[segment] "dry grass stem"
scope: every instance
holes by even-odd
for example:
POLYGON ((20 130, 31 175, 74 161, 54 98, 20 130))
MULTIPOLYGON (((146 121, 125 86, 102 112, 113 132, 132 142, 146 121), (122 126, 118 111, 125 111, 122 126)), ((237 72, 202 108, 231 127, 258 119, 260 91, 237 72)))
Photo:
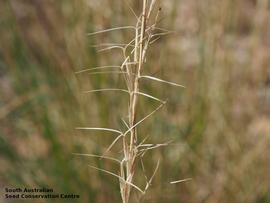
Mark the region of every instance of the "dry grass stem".
POLYGON ((191 179, 193 178, 188 178, 180 180, 170 182, 170 184, 175 184, 184 182, 189 181, 193 180, 191 179))
MULTIPOLYGON (((108 131, 119 134, 101 156, 90 154, 76 154, 78 155, 103 158, 111 160, 120 163, 119 175, 106 170, 91 166, 90 167, 111 175, 119 179, 121 197, 123 203, 129 203, 132 188, 134 188, 142 194, 143 196, 151 184, 160 164, 159 160, 150 179, 147 178, 142 158, 147 151, 169 145, 170 141, 162 144, 144 144, 147 138, 138 143, 139 138, 138 133, 138 126, 164 106, 167 102, 152 95, 140 91, 140 81, 144 79, 147 80, 159 82, 178 87, 185 87, 176 83, 143 74, 144 67, 149 46, 159 39, 162 36, 170 34, 174 32, 162 28, 156 27, 159 21, 160 9, 157 12, 152 24, 149 23, 156 4, 156 0, 149 1, 143 0, 141 15, 137 16, 133 9, 128 5, 134 16, 136 16, 137 22, 135 26, 127 26, 111 28, 87 34, 92 35, 102 34, 114 31, 129 30, 134 30, 134 38, 127 43, 108 43, 92 46, 99 48, 98 52, 108 51, 114 49, 118 49, 122 50, 124 59, 120 66, 103 66, 86 69, 76 72, 77 74, 87 72, 91 75, 102 74, 118 74, 123 75, 127 89, 113 88, 97 89, 88 91, 84 91, 84 93, 90 93, 112 91, 116 91, 128 93, 129 97, 128 112, 128 122, 122 119, 127 129, 125 132, 108 128, 76 128, 82 130, 95 130, 108 131), (158 107, 144 117, 140 119, 137 118, 138 112, 138 102, 139 96, 143 96, 158 102, 161 103, 158 107), (136 171, 138 158, 140 159, 146 182, 144 190, 140 189, 134 182, 134 176, 136 171), (123 159, 120 161, 112 157, 105 156, 119 140, 122 140, 122 147, 123 159), (115 68, 119 70, 111 70, 108 68, 115 68), (105 69, 105 71, 95 71, 105 69)), ((172 182, 172 184, 177 183, 177 182, 172 182)))

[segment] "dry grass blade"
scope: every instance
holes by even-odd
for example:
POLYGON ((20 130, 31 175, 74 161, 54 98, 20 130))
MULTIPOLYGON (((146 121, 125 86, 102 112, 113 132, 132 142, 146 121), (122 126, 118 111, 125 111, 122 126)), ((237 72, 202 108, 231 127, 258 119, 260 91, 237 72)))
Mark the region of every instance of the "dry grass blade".
POLYGON ((124 51, 124 47, 118 46, 111 46, 106 48, 100 49, 96 52, 101 52, 108 51, 114 49, 119 49, 123 51, 124 51))
POLYGON ((124 61, 120 67, 121 70, 123 70, 123 69, 127 64, 127 63, 130 58, 129 56, 127 57, 126 57, 124 61))
POLYGON ((175 34, 177 32, 173 31, 167 31, 169 32, 164 32, 153 34, 152 37, 161 36, 163 36, 171 34, 175 34))
POLYGON ((122 26, 124 27, 119 27, 111 28, 95 32, 89 33, 86 35, 90 36, 98 34, 100 34, 108 32, 120 30, 129 29, 135 29, 135 27, 133 26, 122 26))
POLYGON ((158 27, 155 26, 154 29, 157 30, 163 31, 166 32, 172 32, 177 33, 177 31, 170 30, 158 27))
POLYGON ((140 76, 140 78, 143 78, 152 80, 168 84, 179 87, 181 87, 185 88, 185 86, 172 82, 164 80, 151 76, 150 76, 142 75, 144 76, 140 76))
POLYGON ((124 123, 127 128, 129 128, 129 127, 126 121, 122 118, 123 119, 121 119, 123 123, 124 123))
POLYGON ((137 148, 142 145, 144 145, 142 144, 146 142, 145 141, 151 136, 149 135, 145 137, 140 143, 137 147, 137 148))
POLYGON ((129 46, 133 47, 135 46, 131 44, 119 43, 103 43, 101 44, 95 44, 91 45, 91 47, 95 47, 96 48, 100 47, 113 46, 119 46, 124 47, 128 46, 129 48, 129 46))
POLYGON ((171 142, 172 144, 172 141, 168 141, 168 142, 160 144, 143 144, 138 146, 137 148, 143 147, 147 147, 139 150, 141 152, 142 151, 146 151, 152 149, 159 148, 157 147, 168 146, 171 142))
POLYGON ((175 184, 185 182, 190 181, 193 179, 191 178, 188 178, 184 179, 175 181, 171 181, 170 184, 175 184))
POLYGON ((127 72, 121 71, 101 71, 99 72, 94 72, 88 73, 88 75, 92 75, 105 74, 127 74, 127 72))
POLYGON ((149 98, 160 102, 160 103, 164 103, 166 102, 162 100, 148 94, 140 92, 135 92, 135 93, 149 98))
POLYGON ((141 157, 140 160, 141 164, 144 177, 145 177, 146 183, 148 183, 148 179, 146 173, 145 167, 143 161, 143 160, 141 157))
POLYGON ((142 157, 141 158, 150 150, 155 149, 161 147, 167 146, 173 141, 171 141, 161 144, 146 144, 140 145, 136 148, 138 148, 138 156, 142 157), (145 147, 147 148, 139 149, 139 148, 141 147, 145 147))
POLYGON ((101 171, 105 173, 109 174, 115 177, 116 177, 122 181, 133 187, 143 194, 144 194, 144 191, 137 186, 132 183, 131 183, 127 181, 123 178, 120 176, 115 174, 115 173, 102 169, 89 165, 89 167, 90 167, 99 171, 101 171))
POLYGON ((128 0, 124 0, 125 3, 128 7, 135 17, 136 17, 137 21, 139 21, 139 18, 135 12, 132 8, 128 0))
POLYGON ((122 66, 115 66, 117 65, 113 66, 114 65, 110 66, 102 66, 91 68, 85 69, 75 72, 75 74, 78 74, 90 71, 95 70, 105 69, 110 68, 118 68, 118 69, 122 66))
POLYGON ((145 120, 151 116, 164 106, 166 103, 167 102, 163 103, 160 105, 153 111, 139 121, 134 125, 129 128, 123 135, 124 136, 126 136, 129 132, 140 124, 145 120))
POLYGON ((89 127, 78 127, 75 129, 80 130, 92 130, 103 131, 114 132, 119 134, 123 134, 122 133, 121 131, 109 128, 103 128, 89 127))
MULTIPOLYGON (((141 157, 141 163, 145 179, 146 179, 146 184, 144 189, 144 193, 146 193, 150 186, 151 186, 153 179, 157 172, 160 164, 160 158, 158 161, 155 168, 153 173, 150 179, 148 181, 148 177, 147 179, 145 168, 141 157)), ((137 202, 141 202, 143 198, 143 194, 140 198, 139 196, 139 201, 137 202)))
MULTIPOLYGON (((149 44, 151 45, 160 39, 162 38, 160 37, 156 37, 156 38, 150 41, 149 44)), ((151 39, 152 39, 152 38, 151 37, 151 39)))
MULTIPOLYGON (((105 89, 99 89, 87 91, 82 92, 85 93, 92 93, 96 92, 111 91, 119 91, 127 93, 131 94, 130 93, 128 90, 122 89, 117 89, 107 88, 105 89)), ((166 102, 155 97, 147 94, 145 93, 139 92, 135 92, 135 94, 141 95, 152 99, 160 102, 164 104, 166 103, 166 102)), ((95 74, 101 74, 110 73, 112 72, 98 72, 95 74)), ((116 72, 116 73, 121 74, 125 74, 127 72, 116 72)), ((115 73, 115 72, 113 72, 111 73, 115 73)))
POLYGON ((106 150, 104 153, 103 152, 102 158, 103 156, 104 155, 111 150, 111 149, 117 142, 120 138, 124 136, 125 135, 121 134, 119 136, 114 139, 114 140, 106 150))
POLYGON ((128 62, 124 65, 134 65, 138 64, 138 62, 128 62))
POLYGON ((92 154, 77 153, 72 153, 73 155, 82 156, 91 157, 98 158, 102 158, 114 161, 120 164, 121 164, 121 161, 115 158, 107 156, 103 156, 92 154))
POLYGON ((147 189, 148 189, 152 182, 155 175, 158 170, 160 164, 160 160, 158 160, 157 164, 153 173, 151 177, 147 183, 145 187, 145 191, 144 189, 145 193, 147 189))
POLYGON ((104 89, 99 89, 87 91, 82 92, 85 93, 92 93, 97 92, 112 91, 118 91, 122 92, 129 93, 129 91, 124 89, 111 88, 108 88, 104 89))
POLYGON ((156 2, 156 0, 152 0, 150 4, 149 11, 148 9, 147 19, 149 19, 151 14, 152 14, 152 11, 156 2))

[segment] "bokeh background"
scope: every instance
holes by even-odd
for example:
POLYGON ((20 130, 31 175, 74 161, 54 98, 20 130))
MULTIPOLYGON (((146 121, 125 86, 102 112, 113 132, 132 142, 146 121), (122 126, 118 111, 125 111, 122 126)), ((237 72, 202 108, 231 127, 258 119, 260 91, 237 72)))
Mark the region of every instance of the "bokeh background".
MULTIPOLYGON (((139 130, 140 138, 151 135, 148 141, 152 143, 159 143, 174 140, 170 146, 151 151, 144 158, 147 176, 151 176, 158 158, 161 162, 160 167, 144 202, 167 203, 270 203, 270 11, 270 0, 202 0, 163 0, 158 2, 162 9, 162 19, 159 26, 176 32, 157 41, 149 51, 144 73, 186 85, 186 89, 172 87, 154 82, 146 82, 142 84, 142 90, 155 96, 169 99, 168 105, 144 123, 139 130), (191 177, 192 181, 174 185, 168 182, 191 177)), ((0 181, 1 193, 6 186, 19 187, 47 187, 59 192, 80 194, 81 198, 77 202, 101 203, 120 202, 118 180, 103 173, 89 168, 89 164, 117 172, 117 165, 108 161, 97 159, 74 156, 72 152, 102 154, 110 144, 114 137, 109 133, 82 131, 75 131, 78 126, 124 128, 121 118, 125 118, 127 106, 127 97, 120 93, 83 94, 82 91, 99 88, 123 86, 123 78, 118 75, 104 75, 74 74, 78 70, 103 65, 119 65, 122 59, 119 50, 97 52, 101 47, 94 46, 104 43, 127 43, 134 35, 128 31, 117 31, 90 37, 86 33, 117 26, 133 25, 136 20, 125 0, 57 0, 0 0, 0 181)), ((139 103, 140 117, 155 109, 158 104, 143 98, 139 103)), ((130 0, 129 3, 138 15, 140 8, 140 1, 130 0)), ((140 187, 145 183, 139 166, 136 181, 140 187)), ((110 156, 121 157, 120 144, 114 147, 110 156)), ((136 193, 134 193, 131 202, 136 202, 136 193)), ((53 200, 41 201, 30 202, 53 202, 53 200)), ((1 195, 1 202, 6 202, 1 195)))

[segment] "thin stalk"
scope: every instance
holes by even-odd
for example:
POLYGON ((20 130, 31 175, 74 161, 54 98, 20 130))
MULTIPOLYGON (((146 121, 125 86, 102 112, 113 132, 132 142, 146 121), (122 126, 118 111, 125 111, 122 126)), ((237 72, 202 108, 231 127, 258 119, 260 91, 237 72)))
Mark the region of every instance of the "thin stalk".
MULTIPOLYGON (((132 67, 136 70, 129 70, 126 72, 136 73, 134 75, 129 73, 129 77, 128 81, 132 84, 127 84, 130 88, 130 94, 128 111, 129 123, 130 128, 136 124, 136 119, 137 109, 138 97, 139 87, 139 80, 143 65, 143 61, 144 40, 146 25, 146 0, 143 0, 143 9, 141 17, 138 20, 135 30, 135 46, 133 54, 134 66, 125 66, 129 69, 132 67), (138 34, 140 30, 140 35, 138 34)), ((135 127, 130 130, 130 138, 129 143, 124 135, 123 142, 124 155, 125 159, 124 162, 125 174, 125 178, 127 182, 132 182, 135 171, 135 163, 137 155, 137 150, 136 146, 137 138, 137 128, 135 127)), ((130 197, 131 187, 127 184, 123 182, 120 182, 121 192, 123 203, 128 203, 130 197)))

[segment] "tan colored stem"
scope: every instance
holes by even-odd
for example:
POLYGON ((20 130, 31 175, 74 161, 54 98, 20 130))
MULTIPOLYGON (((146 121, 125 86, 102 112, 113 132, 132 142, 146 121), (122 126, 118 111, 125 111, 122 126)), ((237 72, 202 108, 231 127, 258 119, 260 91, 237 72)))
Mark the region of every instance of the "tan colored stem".
MULTIPOLYGON (((143 11, 141 16, 137 24, 135 31, 135 46, 133 56, 134 62, 134 66, 130 66, 126 68, 135 68, 127 71, 135 74, 129 74, 129 80, 131 84, 127 85, 130 87, 129 94, 130 94, 129 103, 128 113, 129 119, 129 127, 135 126, 136 122, 137 107, 138 99, 138 94, 136 94, 139 90, 139 79, 143 68, 144 56, 143 51, 144 53, 144 42, 146 26, 146 14, 147 0, 143 0, 143 11)), ((125 175, 123 170, 121 174, 128 182, 132 182, 135 171, 135 165, 137 154, 137 149, 136 145, 137 139, 137 127, 134 127, 130 132, 130 138, 128 143, 128 139, 124 138, 123 142, 124 156, 125 157, 124 164, 122 167, 122 170, 125 169, 125 175)), ((128 203, 130 198, 131 186, 125 183, 122 183, 121 190, 121 194, 123 203, 128 203)))

